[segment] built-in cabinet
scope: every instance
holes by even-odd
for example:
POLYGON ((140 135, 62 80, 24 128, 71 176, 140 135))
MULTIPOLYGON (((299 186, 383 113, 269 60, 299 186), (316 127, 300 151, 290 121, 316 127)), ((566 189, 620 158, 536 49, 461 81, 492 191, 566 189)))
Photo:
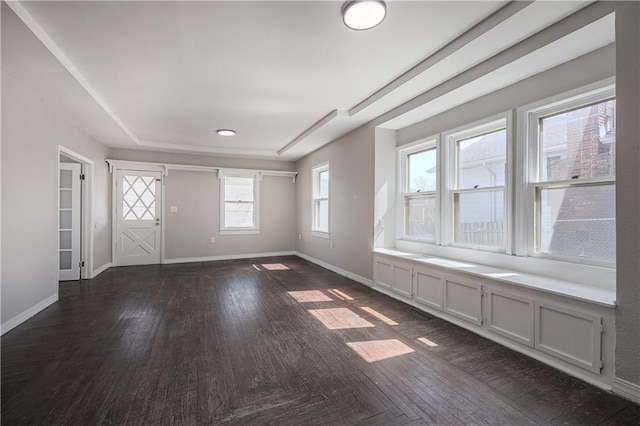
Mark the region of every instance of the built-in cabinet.
POLYGON ((605 322, 613 322, 614 306, 604 306, 532 289, 466 273, 385 254, 374 253, 374 287, 429 312, 490 337, 509 346, 543 359, 559 360, 600 376, 603 365, 602 336, 605 322))

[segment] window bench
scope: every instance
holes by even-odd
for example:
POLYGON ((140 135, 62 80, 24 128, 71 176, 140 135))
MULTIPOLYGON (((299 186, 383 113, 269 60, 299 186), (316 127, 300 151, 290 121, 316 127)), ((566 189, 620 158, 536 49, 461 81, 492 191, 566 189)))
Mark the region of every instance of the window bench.
POLYGON ((523 273, 477 264, 390 249, 374 249, 374 288, 434 315, 484 336, 603 388, 610 389, 613 379, 613 357, 615 334, 615 290, 587 286, 536 275, 523 273))

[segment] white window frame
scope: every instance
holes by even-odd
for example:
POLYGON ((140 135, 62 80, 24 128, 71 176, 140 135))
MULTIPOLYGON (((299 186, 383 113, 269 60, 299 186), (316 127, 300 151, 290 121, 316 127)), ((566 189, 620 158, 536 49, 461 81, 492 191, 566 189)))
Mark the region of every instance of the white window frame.
POLYGON ((549 98, 521 108, 519 112, 519 118, 522 125, 525 148, 525 153, 522 160, 523 178, 519 204, 526 207, 519 218, 521 234, 519 240, 518 253, 525 256, 560 261, 569 264, 581 264, 611 268, 615 268, 615 262, 610 262, 544 253, 536 251, 536 244, 538 237, 536 229, 539 218, 538 207, 539 202, 538 195, 544 189, 615 185, 616 177, 605 177, 578 179, 570 179, 551 181, 540 181, 539 177, 540 169, 540 141, 539 122, 543 118, 608 100, 615 99, 615 86, 609 79, 574 91, 549 98))
POLYGON ((331 185, 330 162, 328 161, 312 167, 312 195, 311 210, 312 214, 311 221, 311 232, 312 236, 329 239, 330 234, 330 208, 331 204, 330 197, 331 191, 330 189, 331 185), (318 227, 319 219, 319 202, 327 200, 327 227, 326 229, 318 227), (320 192, 320 173, 325 171, 329 172, 329 178, 326 198, 321 198, 319 194, 320 192))
POLYGON ((427 138, 421 139, 412 143, 398 147, 397 152, 398 163, 397 167, 398 173, 398 193, 399 195, 397 203, 397 239, 435 244, 440 244, 440 192, 441 173, 440 140, 438 134, 427 138), (407 235, 406 231, 407 227, 407 205, 410 199, 421 198, 426 198, 433 195, 436 203, 435 226, 434 239, 423 238, 407 235), (436 153, 436 165, 437 169, 436 180, 436 189, 433 191, 429 191, 413 193, 408 193, 409 183, 409 156, 421 152, 435 149, 436 153))
POLYGON ((220 183, 220 235, 244 235, 259 234, 260 232, 259 220, 260 192, 260 177, 258 173, 254 171, 230 170, 219 169, 218 176, 220 183), (253 178, 253 182, 254 202, 253 200, 254 223, 254 227, 225 227, 225 205, 226 201, 225 196, 226 177, 232 177, 253 178))
POLYGON ((512 111, 504 112, 444 133, 443 134, 444 147, 442 164, 446 167, 441 167, 443 191, 441 207, 442 211, 441 215, 442 219, 441 226, 442 244, 454 247, 467 248, 476 250, 511 254, 513 233, 511 228, 512 202, 513 153, 512 132, 512 111), (455 210, 455 198, 457 194, 480 192, 486 192, 499 189, 503 190, 504 209, 503 214, 503 243, 501 247, 496 247, 473 245, 458 243, 454 242, 455 210), (504 186, 480 188, 458 189, 458 162, 456 145, 458 141, 505 129, 506 131, 506 173, 504 186))

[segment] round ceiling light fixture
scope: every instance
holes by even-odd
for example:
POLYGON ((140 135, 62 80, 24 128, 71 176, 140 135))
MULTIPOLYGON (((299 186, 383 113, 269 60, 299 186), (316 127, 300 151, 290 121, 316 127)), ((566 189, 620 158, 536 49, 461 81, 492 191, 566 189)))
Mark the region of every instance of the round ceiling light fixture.
POLYGON ((227 136, 227 137, 236 135, 236 131, 231 129, 219 129, 216 131, 218 135, 223 136, 227 136))
POLYGON ((384 1, 380 0, 350 0, 345 2, 342 9, 343 20, 346 26, 355 30, 366 30, 374 27, 380 24, 384 19, 386 15, 386 5, 384 1))

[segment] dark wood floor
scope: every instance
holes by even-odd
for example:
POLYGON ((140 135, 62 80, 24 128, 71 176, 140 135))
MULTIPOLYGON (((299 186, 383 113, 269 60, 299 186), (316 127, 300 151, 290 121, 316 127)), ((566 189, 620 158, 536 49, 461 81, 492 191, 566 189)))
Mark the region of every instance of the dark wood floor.
POLYGON ((278 424, 385 425, 408 424, 640 424, 640 407, 441 320, 422 315, 406 305, 296 257, 110 269, 94 280, 61 284, 60 301, 2 337, 2 424, 80 424, 278 424))

